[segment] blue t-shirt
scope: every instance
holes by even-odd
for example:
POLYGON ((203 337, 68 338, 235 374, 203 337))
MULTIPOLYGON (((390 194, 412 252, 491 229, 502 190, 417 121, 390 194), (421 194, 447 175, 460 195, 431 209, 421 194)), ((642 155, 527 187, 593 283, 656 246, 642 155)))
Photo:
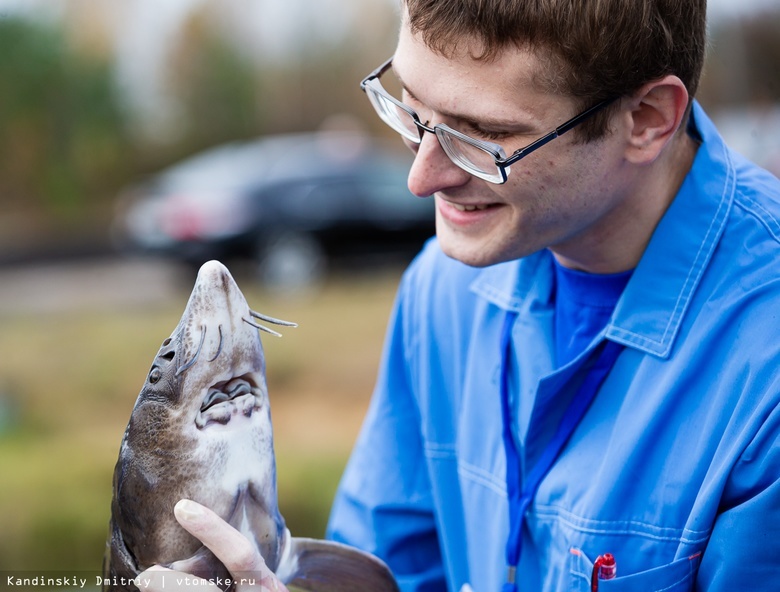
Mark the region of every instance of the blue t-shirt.
POLYGON ((622 293, 632 274, 632 270, 613 274, 595 274, 569 269, 559 264, 556 259, 555 264, 555 332, 556 366, 561 368, 582 353, 607 324, 622 293))

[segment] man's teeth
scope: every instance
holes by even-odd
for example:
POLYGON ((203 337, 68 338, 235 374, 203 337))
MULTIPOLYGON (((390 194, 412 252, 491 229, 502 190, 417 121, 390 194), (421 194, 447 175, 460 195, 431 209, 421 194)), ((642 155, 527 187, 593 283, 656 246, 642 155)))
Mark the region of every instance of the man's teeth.
POLYGON ((488 208, 488 205, 463 205, 454 203, 450 203, 454 208, 460 211, 469 211, 467 212, 478 210, 484 210, 488 208))

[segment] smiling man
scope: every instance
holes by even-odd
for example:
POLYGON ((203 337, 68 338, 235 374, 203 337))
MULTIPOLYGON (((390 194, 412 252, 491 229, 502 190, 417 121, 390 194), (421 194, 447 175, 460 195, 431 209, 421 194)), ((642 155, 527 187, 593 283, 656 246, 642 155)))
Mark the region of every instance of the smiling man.
POLYGON ((694 97, 705 55, 705 0, 538 0, 405 0, 396 54, 361 83, 379 116, 401 135, 416 156, 408 178, 411 191, 436 201, 437 235, 407 271, 400 288, 372 406, 336 498, 329 530, 332 538, 368 549, 388 561, 404 590, 546 591, 603 589, 682 591, 771 590, 777 586, 780 551, 780 340, 780 183, 728 149, 694 97))
MULTIPOLYGON (((694 142, 682 133, 671 151, 661 151, 673 139, 687 104, 686 89, 679 79, 670 76, 649 84, 630 106, 631 117, 616 118, 607 139, 579 144, 573 134, 515 164, 515 173, 502 185, 473 181, 471 175, 453 166, 432 137, 411 147, 418 153, 409 177, 409 188, 419 196, 435 195, 437 203, 437 235, 443 252, 468 264, 483 266, 525 256, 547 247, 572 267, 595 272, 621 271, 636 264, 655 224, 675 193, 695 151, 694 142), (657 117, 662 126, 636 128, 635 119, 657 117), (664 158, 653 166, 628 166, 650 164, 660 156, 664 158)), ((555 96, 520 81, 531 80, 541 65, 529 50, 506 51, 492 63, 474 59, 468 47, 449 60, 449 66, 404 28, 394 62, 396 70, 404 72, 416 94, 406 91, 409 105, 458 129, 467 129, 476 140, 501 141, 502 146, 515 147, 531 141, 572 115, 580 103, 569 97, 555 96), (458 92, 457 85, 460 80, 474 81, 458 92), (465 123, 479 121, 480 114, 491 123, 465 123), (492 90, 484 96, 475 90, 479 88, 492 90)))
MULTIPOLYGON (((334 539, 372 551, 389 563, 403 591, 548 592, 567 590, 759 591, 777 589, 780 545, 780 182, 729 150, 694 97, 704 58, 706 0, 404 0, 397 52, 361 83, 377 113, 416 153, 408 182, 413 193, 436 201, 437 233, 402 278, 371 408, 335 500, 328 534, 334 539)), ((231 564, 231 545, 212 541, 224 526, 216 519, 199 523, 201 535, 232 570, 262 562, 253 554, 231 564)))

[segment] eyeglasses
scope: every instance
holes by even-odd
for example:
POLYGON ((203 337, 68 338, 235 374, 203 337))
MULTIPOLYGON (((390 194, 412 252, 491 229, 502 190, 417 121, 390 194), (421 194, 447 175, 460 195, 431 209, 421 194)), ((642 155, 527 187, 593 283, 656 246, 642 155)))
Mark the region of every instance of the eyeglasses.
POLYGON ((528 145, 515 151, 508 157, 500 145, 490 142, 472 138, 444 124, 437 124, 431 127, 423 123, 417 113, 411 108, 390 94, 381 84, 380 77, 391 67, 393 58, 391 57, 359 83, 380 118, 393 129, 413 144, 421 144, 424 132, 434 133, 442 148, 453 163, 474 176, 495 184, 504 184, 507 180, 511 165, 583 122, 613 102, 614 98, 604 100, 594 105, 528 145))

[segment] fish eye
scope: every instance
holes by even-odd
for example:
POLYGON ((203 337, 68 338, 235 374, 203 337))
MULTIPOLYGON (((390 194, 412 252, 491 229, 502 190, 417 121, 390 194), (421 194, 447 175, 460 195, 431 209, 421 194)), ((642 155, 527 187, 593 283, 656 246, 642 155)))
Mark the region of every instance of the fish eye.
POLYGON ((159 381, 162 376, 162 372, 159 367, 154 367, 151 371, 148 378, 149 382, 154 384, 155 383, 159 381))

